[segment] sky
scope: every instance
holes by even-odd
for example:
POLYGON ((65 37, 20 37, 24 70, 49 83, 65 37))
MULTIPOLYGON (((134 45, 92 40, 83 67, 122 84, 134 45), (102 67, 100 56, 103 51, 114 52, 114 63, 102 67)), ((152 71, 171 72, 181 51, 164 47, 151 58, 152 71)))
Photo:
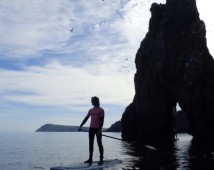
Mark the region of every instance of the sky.
MULTIPOLYGON (((148 30, 148 23, 151 15, 149 10, 152 3, 165 3, 165 0, 72 0, 1 0, 0 3, 0 132, 25 131, 33 132, 41 126, 47 123, 65 125, 79 125, 91 107, 91 96, 99 96, 101 105, 105 111, 105 120, 104 127, 108 127, 112 124, 121 119, 122 114, 127 106, 132 102, 134 95, 134 75, 136 71, 134 62, 135 56, 140 44, 148 30)), ((207 44, 212 56, 214 53, 214 22, 212 17, 214 13, 212 9, 214 2, 206 0, 197 0, 197 4, 201 19, 205 21, 207 32, 207 44)), ((88 120, 85 126, 90 125, 88 120)))

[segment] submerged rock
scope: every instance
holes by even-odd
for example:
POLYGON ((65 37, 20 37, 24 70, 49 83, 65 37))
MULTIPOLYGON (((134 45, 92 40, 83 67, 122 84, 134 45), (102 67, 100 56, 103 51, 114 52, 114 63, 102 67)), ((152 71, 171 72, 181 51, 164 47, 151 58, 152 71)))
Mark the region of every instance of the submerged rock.
POLYGON ((208 50, 206 40, 206 31, 204 22, 200 20, 195 0, 167 0, 165 4, 160 4, 154 3, 151 7, 151 17, 149 25, 149 30, 142 42, 136 56, 135 62, 137 70, 135 76, 135 95, 132 103, 126 109, 121 119, 122 127, 122 136, 124 140, 132 140, 149 141, 162 143, 170 141, 174 138, 173 125, 173 108, 178 103, 183 111, 187 114, 191 133, 196 140, 204 140, 208 141, 214 138, 214 61, 208 50))

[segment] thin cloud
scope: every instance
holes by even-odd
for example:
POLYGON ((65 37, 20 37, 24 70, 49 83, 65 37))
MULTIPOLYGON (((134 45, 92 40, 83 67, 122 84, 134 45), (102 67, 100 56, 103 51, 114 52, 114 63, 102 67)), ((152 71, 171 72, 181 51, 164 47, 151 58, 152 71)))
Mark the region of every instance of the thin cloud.
MULTIPOLYGON (((149 20, 151 15, 150 10, 151 5, 155 1, 151 0, 144 1, 140 0, 132 0, 121 8, 120 11, 122 15, 122 18, 113 24, 112 27, 122 34, 123 37, 125 37, 129 44, 133 46, 138 47, 145 35, 148 30, 149 20)), ((165 3, 165 0, 156 0, 155 2, 158 3, 165 3)))
POLYGON ((30 57, 35 56, 39 54, 44 50, 54 50, 63 51, 63 46, 66 45, 68 40, 73 38, 69 30, 73 28, 73 33, 77 35, 84 35, 86 29, 90 29, 91 26, 99 22, 103 19, 108 18, 113 16, 120 4, 118 2, 112 1, 105 5, 101 1, 100 3, 95 1, 91 2, 83 0, 76 1, 58 0, 54 1, 50 0, 42 1, 41 0, 35 1, 29 1, 25 0, 19 1, 8 1, 4 0, 6 1, 1 1, 0 11, 0 33, 1 35, 0 42, 1 47, 0 52, 9 51, 9 56, 7 52, 2 56, 7 55, 7 57, 30 57))
POLYGON ((109 68, 109 64, 87 66, 83 68, 77 68, 65 66, 55 62, 44 67, 32 67, 22 71, 13 71, 1 70, 1 80, 0 87, 3 91, 11 93, 6 93, 4 99, 7 101, 14 101, 16 102, 34 105, 45 105, 49 106, 53 105, 66 106, 70 105, 71 106, 80 105, 85 102, 86 104, 89 97, 96 94, 101 97, 105 98, 106 104, 124 105, 124 102, 128 104, 130 101, 129 96, 133 96, 133 91, 132 84, 127 82, 127 80, 131 82, 133 78, 131 74, 125 76, 120 74, 115 74, 116 72, 114 66, 110 67, 109 68), (114 74, 109 75, 107 71, 114 72, 114 74), (99 73, 103 72, 103 74, 96 74, 97 71, 99 73))

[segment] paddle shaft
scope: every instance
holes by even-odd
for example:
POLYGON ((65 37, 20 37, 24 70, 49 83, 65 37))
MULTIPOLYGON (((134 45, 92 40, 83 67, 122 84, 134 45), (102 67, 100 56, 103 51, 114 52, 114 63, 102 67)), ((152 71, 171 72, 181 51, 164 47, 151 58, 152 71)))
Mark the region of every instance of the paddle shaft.
MULTIPOLYGON (((154 147, 149 145, 144 145, 144 147, 150 150, 158 151, 156 150, 158 149, 154 147)), ((102 136, 103 136, 114 139, 118 140, 123 141, 122 139, 110 136, 102 134, 102 136)), ((90 131, 82 130, 81 128, 81 131, 88 132, 90 131)))
MULTIPOLYGON (((122 141, 122 139, 110 136, 102 134, 102 136, 114 139, 122 141)), ((88 132, 88 131, 80 129, 82 130, 80 131, 88 132)))

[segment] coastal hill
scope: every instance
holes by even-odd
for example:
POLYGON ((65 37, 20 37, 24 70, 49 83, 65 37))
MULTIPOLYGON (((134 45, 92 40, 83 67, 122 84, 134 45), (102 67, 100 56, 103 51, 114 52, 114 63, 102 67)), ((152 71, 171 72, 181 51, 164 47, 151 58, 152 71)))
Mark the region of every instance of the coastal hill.
POLYGON ((106 132, 122 132, 121 123, 121 121, 119 121, 115 122, 115 123, 111 125, 112 126, 104 131, 106 132))
MULTIPOLYGON (((80 126, 76 126, 60 125, 50 124, 46 124, 40 127, 40 128, 35 131, 38 132, 77 132, 79 127, 80 126)), ((175 116, 176 124, 177 133, 190 133, 190 129, 189 124, 186 113, 181 110, 177 112, 175 116)), ((122 132, 121 121, 117 121, 108 128, 103 128, 103 131, 106 132, 122 132)), ((89 128, 87 127, 82 127, 82 130, 87 131, 88 131, 89 128)))
MULTIPOLYGON (((46 124, 40 127, 40 128, 35 131, 38 132, 77 132, 79 127, 80 126, 72 126, 62 125, 50 124, 46 124)), ((89 129, 86 127, 82 127, 82 131, 83 130, 87 131, 89 129)))
MULTIPOLYGON (((35 131, 38 132, 77 132, 79 127, 80 126, 76 126, 62 125, 50 124, 46 124, 40 127, 40 128, 35 131)), ((84 131, 88 131, 89 128, 87 127, 82 127, 83 132, 84 131)), ((108 129, 104 128, 103 127, 103 131, 105 131, 108 129)))

